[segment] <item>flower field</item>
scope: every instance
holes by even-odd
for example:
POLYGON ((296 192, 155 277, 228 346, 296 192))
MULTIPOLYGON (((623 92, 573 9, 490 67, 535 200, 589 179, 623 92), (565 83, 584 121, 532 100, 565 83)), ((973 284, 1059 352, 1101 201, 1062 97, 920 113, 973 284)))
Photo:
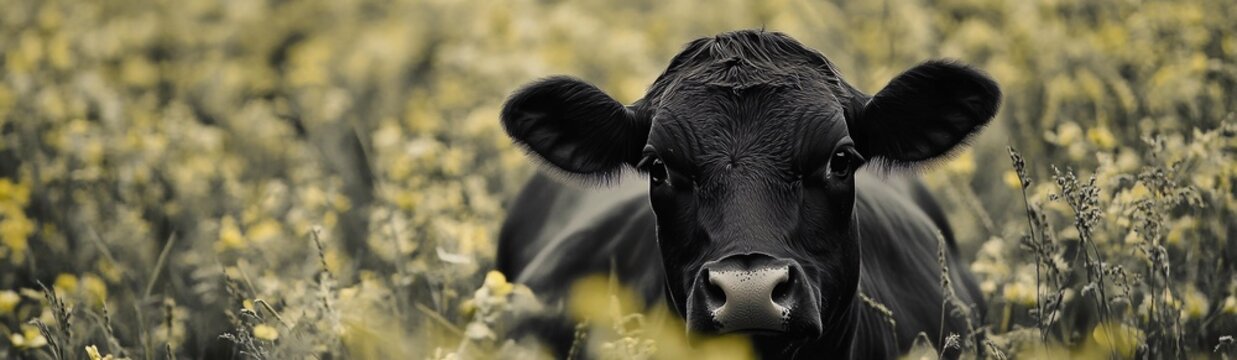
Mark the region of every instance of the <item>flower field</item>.
MULTIPOLYGON (((984 69, 1000 83, 1006 98, 996 119, 963 154, 921 174, 949 212, 961 249, 987 298, 985 321, 946 345, 924 338, 907 356, 917 358, 955 347, 969 357, 1000 358, 1233 358, 1237 353, 1237 72, 1237 6, 1229 0, 1064 0, 694 1, 206 0, 0 0, 0 336, 0 359, 212 358, 232 350, 243 358, 525 358, 550 355, 534 341, 506 336, 514 317, 543 306, 528 289, 493 271, 497 234, 508 203, 536 167, 505 135, 498 122, 499 107, 513 89, 539 77, 567 73, 592 82, 624 102, 634 102, 688 40, 736 29, 761 28, 784 32, 827 55, 853 85, 871 94, 899 72, 929 58, 955 58, 984 69)), ((747 357, 743 339, 721 338, 688 345, 680 323, 658 306, 642 307, 618 285, 599 277, 579 284, 566 310, 579 320, 578 349, 603 358, 747 357)))

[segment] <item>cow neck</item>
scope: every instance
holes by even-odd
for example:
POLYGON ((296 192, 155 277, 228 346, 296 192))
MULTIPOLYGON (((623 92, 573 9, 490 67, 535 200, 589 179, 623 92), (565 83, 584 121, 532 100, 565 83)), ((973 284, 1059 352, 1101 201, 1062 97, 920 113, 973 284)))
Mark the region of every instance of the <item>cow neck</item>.
POLYGON ((793 354, 794 358, 806 359, 825 358, 850 359, 887 358, 897 356, 899 350, 897 340, 890 336, 892 332, 882 314, 864 303, 859 297, 857 291, 844 311, 836 315, 830 322, 837 325, 828 327, 819 340, 800 349, 793 354))
POLYGON ((857 292, 846 300, 849 304, 845 306, 845 310, 840 313, 827 323, 828 327, 822 336, 815 350, 819 351, 814 354, 801 352, 798 357, 817 358, 824 356, 840 358, 850 358, 853 352, 855 337, 858 327, 857 320, 863 317, 864 308, 859 306, 857 292))
MULTIPOLYGON (((860 357, 866 357, 867 350, 859 349, 856 339, 858 333, 864 332, 868 320, 873 318, 874 310, 867 307, 861 300, 859 294, 864 292, 862 279, 867 276, 862 259, 863 247, 859 246, 859 255, 860 261, 858 273, 852 286, 853 290, 848 297, 843 298, 842 311, 838 312, 830 319, 822 319, 827 326, 821 337, 816 343, 797 352, 795 358, 819 358, 823 357, 845 359, 860 357)), ((863 244, 858 238, 862 236, 858 229, 858 217, 852 217, 852 228, 856 229, 855 236, 858 243, 863 244)))

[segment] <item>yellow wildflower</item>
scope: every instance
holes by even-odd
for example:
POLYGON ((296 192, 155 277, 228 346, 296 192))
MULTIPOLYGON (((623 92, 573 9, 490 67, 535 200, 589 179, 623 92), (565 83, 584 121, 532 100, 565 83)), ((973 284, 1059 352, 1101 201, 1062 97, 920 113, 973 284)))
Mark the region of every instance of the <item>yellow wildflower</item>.
POLYGON ((41 300, 45 298, 45 297, 42 291, 31 288, 22 288, 17 292, 21 295, 29 299, 34 300, 41 300))
POLYGON ((1170 245, 1178 246, 1182 245, 1182 241, 1190 238, 1189 234, 1195 233, 1195 230, 1198 225, 1198 221, 1191 216, 1187 215, 1179 219, 1173 223, 1171 229, 1166 237, 1166 242, 1170 245))
POLYGON ((1163 303, 1168 306, 1174 308, 1181 308, 1181 302, 1175 298, 1175 297, 1171 289, 1164 289, 1162 296, 1163 303))
POLYGON ((1183 320, 1200 319, 1209 312, 1209 301, 1203 293, 1195 289, 1189 289, 1184 291, 1182 298, 1183 306, 1181 316, 1183 320))
POLYGON ((460 313, 466 318, 470 318, 476 313, 477 307, 476 301, 473 299, 467 299, 461 303, 458 308, 460 313))
POLYGON ((124 268, 106 258, 101 258, 97 260, 97 272, 109 281, 114 282, 112 283, 120 282, 124 274, 124 268))
POLYGON ((225 216, 220 220, 219 231, 219 238, 215 245, 216 251, 224 251, 241 249, 245 247, 245 241, 244 237, 236 223, 235 219, 230 216, 225 216))
POLYGON ((1063 146, 1071 144, 1080 139, 1082 134, 1082 129, 1076 122, 1065 122, 1059 126, 1055 134, 1049 139, 1056 144, 1063 146))
POLYGON ((30 194, 30 187, 28 182, 16 183, 7 178, 0 178, 0 203, 11 203, 19 205, 24 205, 28 202, 30 194))
POLYGON ((159 76, 157 66, 142 56, 128 56, 121 64, 121 80, 129 86, 144 87, 150 86, 157 81, 159 76))
POLYGON ((1122 358, 1132 358, 1138 345, 1142 343, 1143 335, 1142 331, 1137 328, 1123 324, 1106 323, 1096 326, 1092 331, 1091 336, 1093 343, 1106 350, 1111 354, 1115 354, 1122 358))
POLYGON ((514 286, 508 282, 504 274, 496 270, 492 270, 487 274, 484 282, 485 286, 489 289, 492 295, 500 297, 505 296, 513 290, 514 286))
POLYGON ((101 306, 106 301, 108 293, 107 289, 107 285, 99 276, 92 274, 85 274, 80 279, 81 284, 87 295, 90 299, 90 304, 101 306))
POLYGON ((351 201, 347 197, 342 194, 335 193, 331 195, 331 202, 337 211, 341 212, 345 212, 351 209, 351 201))
POLYGON ((14 347, 20 350, 33 349, 39 348, 47 345, 47 340, 35 326, 29 325, 22 325, 22 332, 14 332, 10 337, 10 341, 14 347))
POLYGON ((0 204, 0 244, 7 248, 7 252, 12 254, 13 262, 17 264, 23 264, 25 254, 28 249, 28 237, 34 232, 35 228, 34 224, 26 217, 24 212, 18 207, 9 207, 6 211, 4 204, 0 204))
POLYGON ((1006 301, 1011 303, 1024 305, 1025 306, 1034 306, 1036 303, 1036 295, 1034 287, 1020 282, 1007 283, 1004 288, 1003 295, 1006 301))
POLYGON ((114 357, 111 355, 102 355, 99 351, 95 345, 85 346, 85 350, 90 360, 112 360, 114 357))
POLYGON ((78 278, 72 274, 64 273, 60 273, 55 280, 53 286, 59 293, 76 293, 78 289, 78 278))
POLYGON ((1150 195, 1150 191, 1143 183, 1138 183, 1128 191, 1130 198, 1134 200, 1146 198, 1150 195))
POLYGON ((274 327, 264 324, 260 324, 253 327, 253 335, 257 338, 263 340, 270 341, 274 341, 278 339, 279 335, 278 331, 274 327))
POLYGON ((272 219, 266 219, 250 226, 247 231, 247 237, 255 242, 260 243, 277 238, 282 232, 282 226, 277 222, 272 219))
POLYGON ((340 273, 345 268, 347 259, 338 249, 327 249, 324 255, 328 272, 340 273))
POLYGON ((980 289, 982 293, 986 296, 990 296, 997 290, 997 285, 995 281, 991 280, 985 280, 980 283, 980 289))
POLYGON ((1016 189, 1021 189, 1021 180, 1017 174, 1014 170, 1008 170, 1004 172, 1002 179, 1004 183, 1011 188, 1016 189))
POLYGON ((1221 308, 1221 311, 1226 314, 1233 315, 1237 315, 1237 297, 1231 296, 1226 297, 1224 302, 1221 308))
POLYGON ((1096 147, 1102 150, 1107 150, 1111 149, 1116 145, 1116 141, 1115 137, 1107 127, 1096 127, 1087 130, 1087 137, 1089 141, 1096 145, 1096 147))
POLYGON ((21 298, 15 291, 9 290, 0 291, 0 315, 12 313, 20 302, 21 298))

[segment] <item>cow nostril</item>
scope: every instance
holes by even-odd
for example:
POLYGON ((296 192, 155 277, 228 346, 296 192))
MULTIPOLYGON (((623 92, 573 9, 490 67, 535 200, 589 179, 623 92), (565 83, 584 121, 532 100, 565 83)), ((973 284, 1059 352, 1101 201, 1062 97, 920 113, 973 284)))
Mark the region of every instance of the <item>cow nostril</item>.
POLYGON ((710 309, 716 309, 722 307, 726 302, 727 298, 724 289, 715 282, 714 279, 710 278, 705 287, 706 294, 705 298, 710 309))
POLYGON ((773 290, 771 295, 771 299, 774 303, 781 304, 790 298, 795 280, 791 278, 787 278, 776 285, 773 290))

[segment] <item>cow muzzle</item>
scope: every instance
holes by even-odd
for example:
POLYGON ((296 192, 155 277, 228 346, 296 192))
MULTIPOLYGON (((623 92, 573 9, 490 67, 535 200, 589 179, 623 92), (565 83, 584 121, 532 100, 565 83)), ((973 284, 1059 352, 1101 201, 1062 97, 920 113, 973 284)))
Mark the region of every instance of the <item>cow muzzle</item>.
POLYGON ((801 267, 793 260, 776 258, 763 254, 741 254, 706 263, 698 274, 688 300, 688 317, 689 329, 697 332, 775 334, 805 331, 819 332, 820 324, 818 305, 807 283, 801 267))

